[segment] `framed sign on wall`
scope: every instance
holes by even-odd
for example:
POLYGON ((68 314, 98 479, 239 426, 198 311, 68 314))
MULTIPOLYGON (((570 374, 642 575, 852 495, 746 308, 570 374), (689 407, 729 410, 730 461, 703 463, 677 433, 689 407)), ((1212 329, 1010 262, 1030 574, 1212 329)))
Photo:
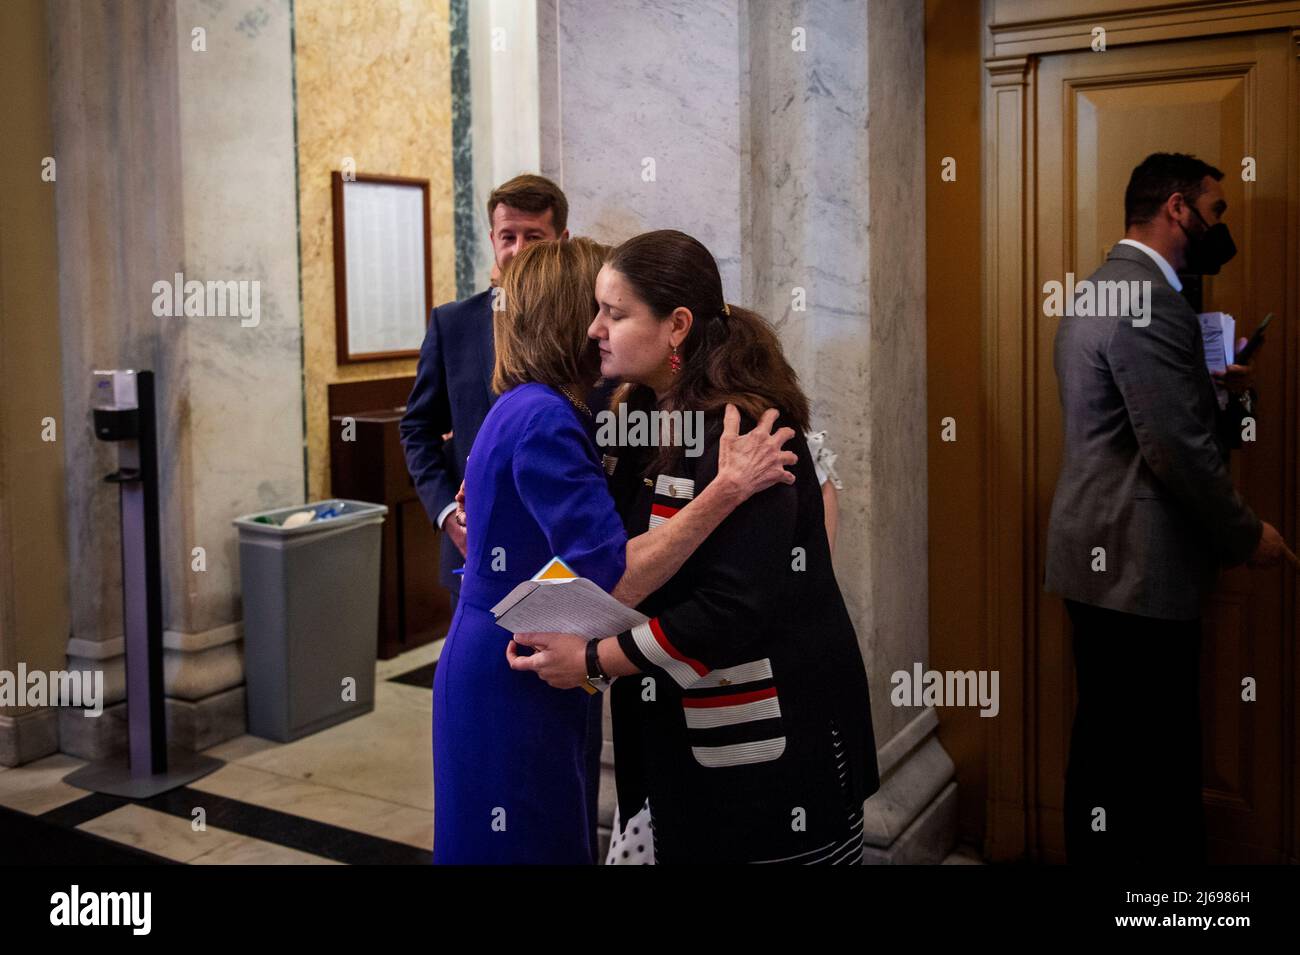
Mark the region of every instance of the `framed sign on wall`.
POLYGON ((332 173, 337 362, 341 364, 418 356, 432 307, 432 281, 430 267, 430 207, 429 180, 357 173, 345 179, 338 170, 332 173))

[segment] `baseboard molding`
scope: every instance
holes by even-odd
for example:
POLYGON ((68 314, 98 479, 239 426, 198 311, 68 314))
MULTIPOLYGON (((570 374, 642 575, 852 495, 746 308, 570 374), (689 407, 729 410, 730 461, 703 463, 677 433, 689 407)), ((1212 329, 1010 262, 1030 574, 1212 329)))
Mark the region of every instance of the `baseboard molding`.
POLYGON ((0 766, 13 767, 59 752, 58 719, 54 708, 42 707, 14 716, 0 715, 0 766))

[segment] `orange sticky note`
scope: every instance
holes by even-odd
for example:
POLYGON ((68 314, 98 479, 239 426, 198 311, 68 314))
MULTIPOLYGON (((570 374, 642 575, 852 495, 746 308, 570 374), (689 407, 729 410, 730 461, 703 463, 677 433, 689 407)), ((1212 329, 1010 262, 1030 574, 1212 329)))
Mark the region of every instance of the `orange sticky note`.
POLYGON ((532 579, 539 580, 577 579, 578 575, 561 559, 557 556, 552 558, 532 579))

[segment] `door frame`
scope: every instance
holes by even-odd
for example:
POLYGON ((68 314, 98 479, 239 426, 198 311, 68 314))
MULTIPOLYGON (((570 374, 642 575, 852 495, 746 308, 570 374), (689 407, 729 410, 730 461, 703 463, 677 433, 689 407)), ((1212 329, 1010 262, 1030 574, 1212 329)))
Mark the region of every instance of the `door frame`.
MULTIPOLYGON (((1036 781, 1028 762, 1037 747, 1036 707, 1032 697, 1036 667, 1034 631, 1043 590, 1037 565, 1034 463, 1037 458, 1034 383, 1051 368, 1039 369, 1031 338, 1036 310, 1036 119, 1038 58, 1049 53, 1090 49, 1094 27, 1105 27, 1107 47, 1263 31, 1290 31, 1293 50, 1287 100, 1300 103, 1300 3, 1295 0, 1183 0, 1159 0, 1133 12, 1118 0, 984 0, 984 78, 982 108, 982 272, 981 358, 983 391, 985 572, 986 612, 983 635, 989 668, 1003 672, 1001 713, 988 735, 985 851, 990 860, 1039 859, 1036 781)), ((1293 163, 1288 182, 1287 244, 1300 250, 1297 198, 1300 194, 1300 176, 1293 163)), ((1291 859, 1300 858, 1295 821, 1300 815, 1300 793, 1291 780, 1288 837, 1291 859)), ((1289 255, 1285 303, 1290 314, 1297 315, 1297 256, 1289 255)), ((1288 156, 1300 156, 1300 109, 1288 121, 1288 156)), ((1295 619, 1295 580, 1288 577, 1285 599, 1295 631, 1287 645, 1294 647, 1300 635, 1295 619)), ((1296 508, 1291 508, 1279 530, 1290 540, 1296 540, 1296 508)), ((1297 406, 1295 365, 1287 379, 1289 406, 1297 406)), ((1293 733, 1290 754, 1292 775, 1300 754, 1300 739, 1293 733)), ((1300 475, 1288 474, 1284 480, 1293 501, 1300 475)), ((1300 685, 1291 686, 1291 699, 1300 699, 1300 685)), ((1293 723, 1295 711, 1283 709, 1293 723)))

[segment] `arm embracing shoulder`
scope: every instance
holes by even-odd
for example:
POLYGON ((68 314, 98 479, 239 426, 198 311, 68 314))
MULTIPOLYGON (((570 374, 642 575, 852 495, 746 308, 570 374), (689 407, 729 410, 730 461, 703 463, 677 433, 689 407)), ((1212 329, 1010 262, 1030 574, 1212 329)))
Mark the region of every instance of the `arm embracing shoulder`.
MULTIPOLYGON (((751 661, 755 643, 780 613, 782 602, 788 598, 790 575, 801 571, 794 569, 793 539, 798 507, 798 493, 795 485, 778 484, 750 498, 726 518, 691 557, 686 568, 695 584, 687 599, 666 607, 647 623, 618 635, 618 643, 625 655, 643 671, 664 673, 685 688, 712 670, 751 661)), ((713 461, 701 465, 700 479, 709 479, 708 469, 716 470, 716 453, 713 461)))

